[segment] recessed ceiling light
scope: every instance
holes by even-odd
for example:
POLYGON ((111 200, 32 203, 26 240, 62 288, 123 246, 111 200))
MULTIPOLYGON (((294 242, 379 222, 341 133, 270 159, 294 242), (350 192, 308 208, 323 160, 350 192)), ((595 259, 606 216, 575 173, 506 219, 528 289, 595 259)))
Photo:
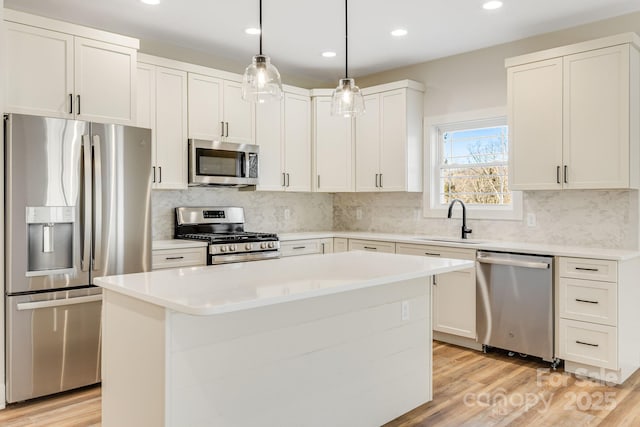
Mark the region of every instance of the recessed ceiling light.
POLYGON ((326 52, 322 52, 322 56, 326 58, 332 58, 336 56, 336 52, 330 51, 324 51, 326 52))
POLYGON ((494 10, 499 8, 503 6, 503 2, 498 0, 490 0, 492 1, 488 1, 483 4, 483 8, 486 10, 494 10))
POLYGON ((259 35, 261 31, 259 30, 261 29, 257 28, 251 27, 253 28, 249 28, 245 29, 245 33, 251 35, 259 35))
POLYGON ((405 29, 396 29, 392 31, 391 30, 391 35, 395 37, 400 37, 404 36, 408 34, 408 31, 405 29))
POLYGON ((160 0, 140 0, 142 3, 150 5, 158 5, 160 2, 160 0))

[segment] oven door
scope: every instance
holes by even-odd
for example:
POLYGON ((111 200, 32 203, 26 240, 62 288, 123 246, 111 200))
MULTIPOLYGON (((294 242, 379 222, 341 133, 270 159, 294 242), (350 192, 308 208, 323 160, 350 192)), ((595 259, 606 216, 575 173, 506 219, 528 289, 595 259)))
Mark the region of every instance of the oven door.
POLYGON ((239 144, 216 141, 208 141, 189 139, 189 185, 193 186, 206 185, 247 186, 258 184, 258 157, 259 147, 251 144, 239 144))

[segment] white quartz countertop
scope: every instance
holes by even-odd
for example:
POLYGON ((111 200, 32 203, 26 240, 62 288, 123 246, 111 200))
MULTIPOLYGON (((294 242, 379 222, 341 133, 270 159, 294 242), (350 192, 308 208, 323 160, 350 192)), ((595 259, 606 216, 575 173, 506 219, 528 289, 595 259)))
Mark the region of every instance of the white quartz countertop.
POLYGON ((592 248, 573 246, 543 244, 537 243, 478 240, 471 238, 466 243, 454 241, 442 241, 442 239, 459 240, 454 237, 384 233, 360 232, 343 232, 322 231, 318 232, 283 233, 278 235, 281 241, 327 238, 343 238, 373 240, 424 245, 453 247, 508 252, 526 253, 569 257, 602 259, 622 261, 640 257, 640 251, 599 248, 592 248))
POLYGON ((95 283, 101 287, 179 312, 195 315, 212 315, 232 312, 370 287, 473 267, 474 261, 446 259, 356 251, 322 255, 313 255, 252 262, 202 267, 183 268, 96 278, 95 283))
POLYGON ((192 240, 178 239, 171 239, 167 240, 154 240, 152 243, 152 250, 180 249, 205 247, 209 244, 205 241, 192 240))

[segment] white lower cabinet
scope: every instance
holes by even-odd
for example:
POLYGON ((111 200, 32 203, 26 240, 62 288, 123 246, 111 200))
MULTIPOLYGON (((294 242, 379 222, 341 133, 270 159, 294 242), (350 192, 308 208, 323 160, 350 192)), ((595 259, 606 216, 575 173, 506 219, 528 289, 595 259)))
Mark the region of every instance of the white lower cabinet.
POLYGON ((334 238, 333 241, 333 252, 335 253, 344 252, 348 251, 348 239, 346 238, 334 238))
POLYGON ((310 239, 286 241, 280 241, 280 248, 281 256, 285 257, 303 255, 320 254, 333 253, 333 238, 327 238, 325 239, 310 239))
POLYGON ((172 249, 154 249, 152 252, 152 270, 157 270, 173 268, 201 266, 206 265, 206 254, 207 246, 203 247, 188 248, 172 249))
MULTIPOLYGON (((433 322, 433 330, 444 333, 472 339, 476 339, 476 277, 475 268, 468 269, 434 276, 432 290, 433 322)), ((401 254, 437 257, 457 259, 475 260, 476 250, 413 244, 406 244, 396 243, 396 253, 401 254)))
POLYGON ((348 239, 348 250, 351 251, 358 250, 378 252, 389 253, 396 253, 396 244, 392 242, 369 240, 352 239, 348 239))
POLYGON ((624 382, 640 365, 640 341, 636 330, 640 324, 640 312, 637 307, 637 303, 640 299, 640 289, 637 285, 637 278, 640 273, 640 259, 634 259, 621 261, 560 257, 558 261, 557 286, 558 302, 557 357, 565 360, 565 371, 618 384, 624 382))

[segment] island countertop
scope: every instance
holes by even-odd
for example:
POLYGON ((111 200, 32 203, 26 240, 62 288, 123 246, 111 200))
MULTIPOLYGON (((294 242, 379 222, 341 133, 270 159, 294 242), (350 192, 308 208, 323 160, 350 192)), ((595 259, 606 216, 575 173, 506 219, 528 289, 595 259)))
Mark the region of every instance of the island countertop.
POLYGON ((96 278, 94 283, 106 289, 179 312, 194 315, 212 315, 244 310, 387 284, 391 282, 429 276, 473 267, 473 261, 354 251, 324 255, 318 255, 203 267, 184 268, 96 278))

